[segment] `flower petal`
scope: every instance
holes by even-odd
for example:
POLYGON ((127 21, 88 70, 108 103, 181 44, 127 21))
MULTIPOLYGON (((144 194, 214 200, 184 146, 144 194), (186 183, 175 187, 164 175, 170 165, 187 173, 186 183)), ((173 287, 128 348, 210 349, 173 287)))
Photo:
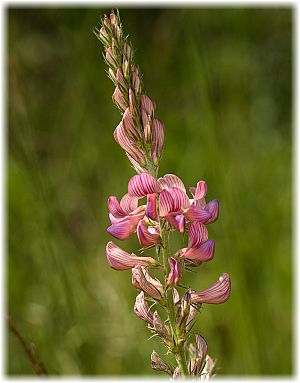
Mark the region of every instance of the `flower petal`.
POLYGON ((167 286, 174 286, 178 284, 180 280, 182 272, 181 266, 180 264, 175 258, 171 257, 168 259, 170 266, 170 272, 167 279, 167 286))
POLYGON ((143 266, 156 265, 157 261, 150 257, 138 257, 134 254, 130 254, 120 248, 111 241, 106 245, 106 256, 109 264, 113 269, 118 270, 124 270, 132 268, 138 266, 143 266))
POLYGON ((116 197, 117 196, 110 196, 108 199, 108 208, 110 212, 114 217, 119 218, 125 217, 127 215, 120 205, 116 197))
POLYGON ((161 217, 165 217, 168 214, 173 211, 173 199, 171 194, 166 190, 162 190, 159 196, 159 214, 161 217))
POLYGON ((197 247, 202 243, 208 240, 208 231, 206 227, 201 222, 197 221, 194 222, 190 223, 189 227, 188 240, 188 246, 189 248, 193 247, 197 247))
POLYGON ((137 295, 136 300, 134 306, 134 311, 137 316, 148 323, 153 327, 153 313, 151 312, 149 307, 144 297, 144 292, 142 291, 137 295))
POLYGON ((157 210, 156 205, 157 193, 147 194, 147 199, 146 216, 149 218, 153 220, 157 220, 157 210))
POLYGON ((213 200, 209 202, 208 202, 205 207, 204 209, 210 213, 211 213, 211 217, 207 222, 206 220, 207 225, 208 223, 212 223, 216 221, 219 215, 219 201, 217 200, 213 200))
POLYGON ((176 187, 171 187, 173 188, 169 188, 168 191, 171 195, 173 199, 173 211, 176 212, 181 210, 181 208, 186 209, 188 209, 190 206, 190 201, 188 197, 185 192, 181 189, 176 187))
POLYGON ((133 285, 146 293, 152 297, 157 300, 161 300, 162 296, 158 289, 150 282, 147 280, 141 267, 136 267, 132 269, 132 279, 133 285))
POLYGON ((180 255, 180 257, 188 261, 185 263, 189 266, 196 266, 204 262, 210 261, 214 256, 215 242, 214 240, 209 240, 205 242, 204 242, 198 247, 193 247, 189 248, 184 252, 180 255), (188 262, 189 260, 193 262, 188 262))
POLYGON ((159 230, 153 227, 149 227, 144 221, 145 220, 141 220, 138 225, 137 228, 137 233, 140 244, 144 247, 148 247, 161 242, 161 238, 159 234, 159 230))
POLYGON ((143 94, 142 94, 140 99, 142 111, 143 109, 147 114, 152 116, 154 112, 155 108, 155 104, 147 95, 143 94))
POLYGON ((116 238, 122 240, 126 239, 135 231, 137 226, 139 222, 143 217, 144 216, 144 212, 135 215, 127 216, 123 219, 113 224, 107 228, 107 232, 109 233, 116 238))
POLYGON ((165 127, 163 123, 157 119, 153 119, 152 126, 152 143, 151 154, 152 160, 156 163, 158 162, 161 156, 164 144, 165 131, 165 127))
POLYGON ((169 214, 165 216, 165 219, 178 231, 183 234, 185 230, 185 219, 184 215, 180 214, 177 215, 169 214))
POLYGON ((139 164, 143 164, 145 163, 145 159, 144 154, 140 151, 129 137, 125 129, 124 128, 122 120, 121 122, 117 127, 114 132, 114 137, 116 142, 139 164))
POLYGON ((186 192, 185 186, 184 185, 181 179, 177 176, 173 174, 166 174, 166 175, 158 179, 158 182, 162 190, 163 189, 168 189, 174 187, 176 187, 180 189, 184 192, 186 192))
POLYGON ((134 123, 130 109, 131 108, 126 108, 122 118, 123 124, 123 126, 128 135, 130 136, 132 140, 136 141, 140 139, 139 134, 138 136, 137 130, 134 123))
POLYGON ((192 292, 191 297, 193 303, 201 303, 218 304, 227 301, 230 295, 231 285, 230 277, 227 273, 223 273, 219 278, 212 286, 207 289, 200 292, 192 292))
POLYGON ((128 186, 128 191, 129 195, 134 196, 141 198, 147 195, 148 194, 157 193, 159 190, 159 186, 157 180, 151 175, 147 173, 141 173, 141 174, 133 176, 130 180, 128 186))
POLYGON ((206 182, 201 180, 201 181, 198 182, 197 185, 194 196, 195 201, 196 200, 200 200, 206 196, 207 190, 207 186, 206 182))
POLYGON ((126 214, 127 215, 134 211, 138 206, 138 198, 134 196, 130 196, 127 192, 122 198, 120 202, 120 206, 126 214))
POLYGON ((207 211, 196 205, 191 205, 190 207, 184 214, 187 219, 192 222, 194 221, 198 221, 204 223, 210 219, 211 217, 211 213, 207 211))

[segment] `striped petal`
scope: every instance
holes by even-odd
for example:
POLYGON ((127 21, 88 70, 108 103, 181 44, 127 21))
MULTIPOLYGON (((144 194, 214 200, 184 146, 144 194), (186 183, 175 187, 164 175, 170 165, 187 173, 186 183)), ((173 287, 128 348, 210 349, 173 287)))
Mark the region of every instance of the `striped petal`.
POLYGON ((138 206, 138 198, 134 196, 130 196, 127 192, 122 198, 120 202, 120 206, 126 214, 127 215, 134 211, 138 206))
POLYGON ((153 327, 153 313, 151 312, 149 307, 144 297, 144 292, 142 291, 137 295, 136 300, 134 306, 134 311, 137 316, 148 323, 153 327))
POLYGON ((206 196, 207 190, 207 185, 205 181, 199 181, 197 184, 195 191, 194 198, 196 200, 200 200, 206 196))
POLYGON ((159 196, 159 215, 162 217, 164 217, 170 213, 173 212, 173 199, 171 194, 166 190, 162 190, 159 196))
POLYGON ((198 247, 193 247, 189 248, 179 256, 188 261, 185 263, 189 266, 196 266, 204 262, 210 261, 214 256, 215 242, 214 240, 209 240, 205 242, 204 242, 198 247))
POLYGON ((157 220, 157 209, 156 207, 157 193, 151 193, 153 194, 148 194, 147 197, 146 216, 149 218, 153 220, 157 220))
POLYGON ((140 244, 144 247, 148 247, 161 242, 161 238, 159 232, 157 228, 146 225, 145 221, 141 220, 138 225, 137 228, 137 233, 140 244))
POLYGON ((219 215, 219 201, 217 200, 213 200, 209 202, 208 202, 205 207, 204 209, 210 213, 211 213, 211 218, 205 223, 212 223, 216 221, 219 215))
POLYGON ((110 196, 108 199, 108 208, 110 212, 114 217, 119 218, 125 217, 127 215, 120 205, 116 197, 117 196, 110 196))
POLYGON ((140 99, 142 111, 143 109, 148 115, 152 116, 154 112, 155 108, 155 104, 147 95, 143 94, 142 96, 141 94, 141 99, 140 99))
POLYGON ((163 123, 157 119, 153 119, 152 124, 152 141, 151 154, 152 160, 156 163, 158 162, 161 156, 163 149, 164 145, 165 131, 165 127, 163 123))
POLYGON ((196 205, 191 205, 190 207, 184 214, 187 219, 192 222, 194 221, 198 221, 204 223, 210 219, 211 217, 211 213, 196 205))
POLYGON ((161 189, 167 189, 175 187, 180 189, 184 192, 186 192, 185 186, 180 178, 173 174, 166 174, 166 175, 158 179, 159 187, 160 185, 161 189))
POLYGON ((192 292, 191 297, 193 303, 201 303, 218 304, 227 301, 230 295, 231 285, 230 277, 227 273, 223 273, 215 283, 209 288, 200 292, 192 292))
POLYGON ((113 224, 107 228, 107 232, 109 233, 116 238, 122 240, 127 239, 136 229, 139 222, 143 217, 144 216, 144 212, 135 215, 131 215, 127 216, 123 219, 113 224))
POLYGON ((190 202, 188 197, 184 191, 183 190, 176 187, 171 187, 173 188, 168 189, 168 191, 171 195, 173 199, 173 211, 176 212, 181 210, 181 208, 186 209, 188 209, 190 206, 190 202))
POLYGON ((123 270, 130 269, 137 266, 143 266, 156 265, 157 261, 150 257, 138 257, 134 254, 130 254, 120 248, 111 241, 106 245, 106 256, 109 264, 113 269, 118 270, 123 270))
POLYGON ((189 226, 188 241, 188 247, 197 247, 202 243, 208 240, 208 231, 206 227, 201 222, 197 221, 196 222, 192 222, 189 226))
POLYGON ((161 300, 162 296, 158 289, 150 282, 147 280, 143 271, 142 267, 136 267, 132 269, 132 282, 135 287, 143 291, 147 294, 153 298, 157 300, 161 300))
POLYGON ((157 193, 159 190, 159 186, 157 180, 151 175, 147 173, 141 173, 141 174, 133 176, 130 180, 128 186, 128 191, 129 195, 134 196, 141 198, 147 195, 148 194, 157 193))
POLYGON ((141 164, 145 163, 145 158, 142 152, 138 149, 130 138, 129 138, 127 133, 123 125, 123 121, 121 121, 121 122, 117 127, 114 132, 114 136, 115 140, 130 156, 131 157, 139 164, 141 164))
POLYGON ((179 262, 175 259, 172 257, 171 256, 168 260, 170 265, 170 272, 167 279, 167 286, 174 286, 178 284, 180 280, 182 272, 181 266, 179 262))
POLYGON ((183 234, 185 230, 185 219, 184 215, 180 214, 176 215, 168 214, 170 215, 166 215, 165 218, 176 230, 183 234))
POLYGON ((131 155, 126 152, 126 154, 133 167, 136 171, 138 174, 142 173, 146 171, 146 169, 139 164, 131 155))
POLYGON ((128 135, 134 140, 136 141, 140 139, 140 138, 134 123, 131 112, 129 108, 127 108, 124 113, 122 118, 123 124, 123 126, 128 135))

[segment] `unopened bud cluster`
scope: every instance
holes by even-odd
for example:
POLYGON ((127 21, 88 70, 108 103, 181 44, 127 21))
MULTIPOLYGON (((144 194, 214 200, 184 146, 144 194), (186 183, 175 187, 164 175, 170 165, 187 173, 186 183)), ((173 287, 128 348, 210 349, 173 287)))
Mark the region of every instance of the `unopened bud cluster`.
POLYGON ((111 241, 106 245, 106 255, 109 265, 116 270, 132 270, 132 285, 139 290, 134 306, 134 313, 145 322, 153 335, 159 337, 174 356, 177 363, 174 367, 167 363, 154 351, 151 356, 151 365, 153 369, 166 372, 175 380, 190 376, 206 380, 213 374, 214 361, 207 353, 207 344, 202 336, 192 332, 195 316, 203 304, 217 304, 225 302, 230 296, 231 283, 228 273, 223 273, 208 289, 197 291, 182 286, 185 272, 213 259, 215 248, 215 241, 208 238, 207 225, 216 221, 219 215, 219 204, 217 200, 206 202, 207 186, 205 181, 199 180, 196 186, 189 189, 189 196, 182 180, 174 174, 167 174, 162 177, 156 177, 164 142, 164 125, 154 117, 155 104, 143 93, 139 71, 133 63, 132 49, 123 34, 119 15, 112 11, 109 17, 104 17, 102 25, 97 35, 105 47, 105 59, 108 66, 108 74, 116 87, 112 98, 122 114, 122 120, 114 132, 115 141, 123 148, 138 174, 133 176, 129 181, 127 190, 120 202, 116 196, 109 196, 108 201, 109 218, 111 223, 107 230, 115 239, 125 240, 135 233, 140 244, 142 253, 155 249, 155 256, 144 256, 127 252, 111 241), (187 235, 187 245, 172 254, 169 249, 170 238, 174 232, 187 235), (153 275, 154 270, 162 276, 161 280, 153 275))
POLYGON ((139 173, 146 171, 156 174, 162 152, 164 142, 165 128, 162 122, 154 117, 155 104, 143 91, 141 76, 138 67, 134 64, 132 48, 123 32, 120 18, 118 13, 112 12, 109 17, 104 16, 100 30, 95 30, 96 35, 104 45, 104 59, 108 67, 108 75, 116 87, 111 98, 122 115, 122 120, 115 130, 114 137, 117 143, 125 150, 126 154, 134 168, 139 173))

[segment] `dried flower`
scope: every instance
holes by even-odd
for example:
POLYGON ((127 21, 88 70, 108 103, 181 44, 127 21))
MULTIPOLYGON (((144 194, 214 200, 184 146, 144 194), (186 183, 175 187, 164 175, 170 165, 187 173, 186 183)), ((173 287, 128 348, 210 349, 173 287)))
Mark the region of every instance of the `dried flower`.
POLYGON ((191 296, 192 302, 197 303, 201 303, 218 304, 227 301, 230 295, 231 285, 230 277, 227 273, 223 273, 219 278, 212 286, 207 289, 200 292, 192 292, 191 296))

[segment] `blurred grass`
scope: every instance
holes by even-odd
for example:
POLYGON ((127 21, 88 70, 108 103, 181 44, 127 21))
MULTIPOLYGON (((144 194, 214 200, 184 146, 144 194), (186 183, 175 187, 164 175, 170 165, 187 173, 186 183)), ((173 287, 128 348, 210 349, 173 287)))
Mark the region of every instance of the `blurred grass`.
MULTIPOLYGON (((147 94, 157 102, 157 116, 166 123, 167 138, 160 174, 171 172, 180 176, 188 187, 205 178, 209 186, 208 198, 219 198, 221 205, 220 220, 210 227, 210 237, 216 239, 216 255, 212 262, 202 266, 185 281, 196 289, 205 288, 226 270, 232 277, 232 296, 225 305, 206 305, 199 316, 197 328, 208 341, 210 355, 217 358, 218 375, 289 375, 293 373, 293 331, 291 191, 292 88, 292 8, 242 8, 155 9, 120 9, 123 23, 136 49, 136 59, 143 73, 147 94)), ((100 44, 91 32, 101 15, 110 9, 76 8, 10 8, 6 12, 8 23, 8 160, 7 164, 8 208, 7 309, 23 336, 36 344, 39 355, 52 375, 159 375, 148 366, 152 349, 163 352, 162 346, 154 339, 147 341, 150 333, 132 311, 136 292, 130 282, 130 272, 116 272, 109 269, 104 254, 104 247, 109 238, 105 230, 108 224, 106 200, 109 195, 121 196, 125 192, 128 180, 133 174, 121 150, 114 142, 112 133, 120 118, 111 103, 112 85, 105 75, 100 44)), ((15 339, 7 333, 7 375, 31 375, 32 370, 15 339)), ((138 243, 134 238, 123 247, 135 249, 138 243)), ((179 238, 175 246, 182 246, 179 238)))

